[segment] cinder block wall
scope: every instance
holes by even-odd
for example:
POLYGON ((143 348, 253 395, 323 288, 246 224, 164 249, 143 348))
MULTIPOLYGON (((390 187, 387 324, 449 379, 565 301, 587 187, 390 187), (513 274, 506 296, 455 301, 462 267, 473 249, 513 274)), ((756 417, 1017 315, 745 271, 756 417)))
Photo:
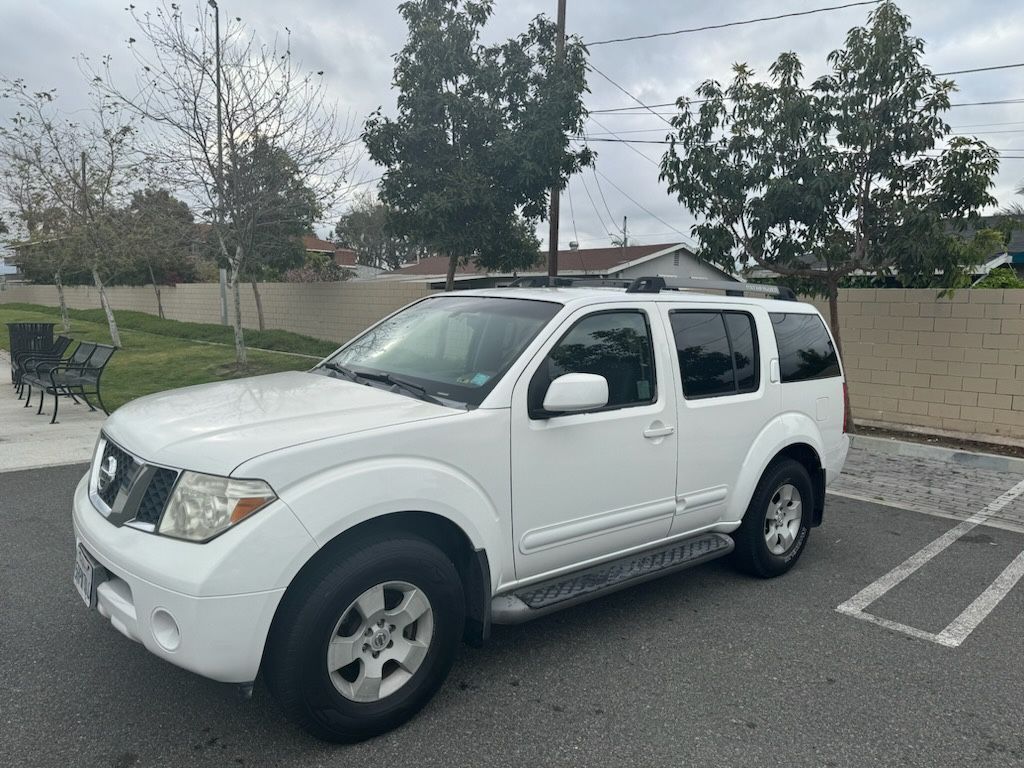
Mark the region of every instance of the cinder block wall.
MULTIPOLYGON (((372 282, 353 281, 337 283, 259 283, 267 328, 281 329, 342 343, 385 315, 432 292, 425 284, 387 281, 372 282)), ((177 320, 208 323, 220 323, 219 285, 215 284, 182 284, 163 288, 161 294, 166 318, 177 320)), ((111 287, 106 290, 114 310, 133 310, 157 314, 156 298, 152 287, 111 287)), ((22 302, 55 306, 59 303, 55 286, 34 285, 30 286, 13 286, 0 293, 0 303, 22 302)), ((69 307, 79 309, 99 308, 98 290, 90 286, 65 287, 65 296, 69 307)), ((241 286, 243 325, 248 328, 259 327, 251 284, 241 286)))
MULTIPOLYGON (((1024 290, 963 290, 942 299, 935 290, 852 289, 840 291, 840 330, 855 419, 869 424, 956 433, 984 440, 1024 442, 1024 290)), ((381 281, 308 284, 260 283, 267 325, 341 343, 393 310, 432 292, 423 284, 381 281)), ((163 289, 164 312, 172 319, 216 323, 220 320, 217 284, 187 284, 163 289)), ((155 297, 151 287, 119 287, 108 289, 113 307, 156 313, 155 297)), ((52 286, 19 286, 0 293, 0 302, 22 302, 57 305, 56 289, 52 286)), ((67 303, 74 308, 98 308, 97 290, 90 287, 66 288, 67 303)), ((242 288, 244 322, 247 327, 256 327, 256 313, 250 285, 242 288)), ((814 300, 824 316, 828 319, 827 304, 814 300)))
MULTIPOLYGON (((1024 290, 962 290, 941 299, 938 291, 927 289, 851 289, 840 291, 839 306, 841 337, 855 420, 886 426, 907 426, 921 430, 952 432, 989 440, 1004 438, 1014 441, 1024 439, 1024 290)), ((826 302, 815 301, 825 318, 829 317, 826 302)))

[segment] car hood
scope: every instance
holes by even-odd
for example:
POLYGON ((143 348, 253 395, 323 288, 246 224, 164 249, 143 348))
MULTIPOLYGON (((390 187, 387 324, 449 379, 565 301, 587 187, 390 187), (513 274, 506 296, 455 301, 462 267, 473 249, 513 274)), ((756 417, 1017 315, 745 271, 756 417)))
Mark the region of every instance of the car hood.
POLYGON ((146 462, 224 475, 255 456, 306 442, 462 413, 461 411, 370 386, 306 372, 287 372, 182 388, 139 398, 118 409, 107 421, 103 431, 111 439, 146 462))

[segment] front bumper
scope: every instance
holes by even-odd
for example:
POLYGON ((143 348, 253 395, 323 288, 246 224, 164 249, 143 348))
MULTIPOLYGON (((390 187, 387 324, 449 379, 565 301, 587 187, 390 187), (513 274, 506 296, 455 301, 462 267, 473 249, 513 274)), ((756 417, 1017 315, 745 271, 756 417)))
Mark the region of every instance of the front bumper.
POLYGON ((73 517, 76 540, 108 573, 96 589, 97 611, 121 633, 145 646, 150 652, 171 663, 214 680, 231 683, 248 683, 256 678, 272 619, 285 589, 302 564, 316 551, 315 543, 284 503, 277 502, 236 528, 204 545, 180 541, 109 523, 94 507, 88 497, 85 477, 74 494, 73 517))

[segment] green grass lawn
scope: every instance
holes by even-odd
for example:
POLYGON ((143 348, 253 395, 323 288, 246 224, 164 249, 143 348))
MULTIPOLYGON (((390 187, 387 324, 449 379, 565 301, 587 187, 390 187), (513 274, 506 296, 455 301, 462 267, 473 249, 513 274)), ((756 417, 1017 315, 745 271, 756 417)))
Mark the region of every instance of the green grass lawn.
MULTIPOLYGON (((101 387, 105 403, 110 411, 137 397, 173 388, 214 381, 289 370, 304 370, 316 363, 314 359, 252 349, 248 351, 249 366, 242 372, 236 368, 230 328, 165 320, 142 313, 125 311, 116 313, 123 346, 114 356, 103 376, 101 387), (203 341, 225 342, 221 344, 199 343, 203 341)), ((324 357, 336 347, 332 343, 283 331, 252 332, 246 331, 246 345, 324 357)), ((56 322, 55 335, 61 332, 59 309, 34 305, 0 304, 0 348, 8 349, 9 341, 4 322, 56 322)), ((71 338, 110 343, 109 331, 101 310, 71 310, 71 338)))

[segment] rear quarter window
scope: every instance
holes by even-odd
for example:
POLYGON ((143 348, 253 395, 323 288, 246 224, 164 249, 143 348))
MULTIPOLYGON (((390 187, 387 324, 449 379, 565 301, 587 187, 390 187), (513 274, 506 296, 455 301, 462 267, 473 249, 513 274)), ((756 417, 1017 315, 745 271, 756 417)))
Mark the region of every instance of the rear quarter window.
POLYGON ((785 383, 841 376, 838 357, 830 337, 820 316, 816 314, 796 313, 770 313, 779 352, 781 382, 785 383))

